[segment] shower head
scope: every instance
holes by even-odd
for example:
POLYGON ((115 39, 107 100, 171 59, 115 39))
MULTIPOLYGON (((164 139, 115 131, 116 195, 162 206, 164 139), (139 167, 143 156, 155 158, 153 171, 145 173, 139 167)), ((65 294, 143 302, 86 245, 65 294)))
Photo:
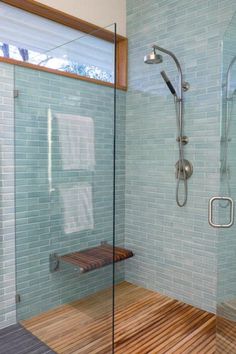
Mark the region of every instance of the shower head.
POLYGON ((166 71, 161 71, 160 73, 162 77, 170 91, 172 95, 177 96, 175 89, 170 80, 165 72, 166 71))
POLYGON ((163 58, 162 55, 156 53, 156 50, 153 46, 152 51, 152 52, 148 54, 144 57, 144 63, 149 64, 159 64, 163 62, 163 58))

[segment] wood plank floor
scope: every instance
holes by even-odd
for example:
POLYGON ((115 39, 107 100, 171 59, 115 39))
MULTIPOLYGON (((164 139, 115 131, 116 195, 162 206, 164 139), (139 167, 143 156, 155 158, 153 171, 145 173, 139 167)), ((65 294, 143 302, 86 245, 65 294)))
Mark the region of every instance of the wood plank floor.
MULTIPOLYGON (((115 354, 185 354, 189 353, 210 354, 215 353, 215 316, 206 312, 154 292, 124 282, 116 286, 115 354)), ((112 325, 111 310, 111 290, 105 290, 85 299, 62 306, 56 309, 22 322, 25 327, 59 354, 111 354, 112 325)))
POLYGON ((217 320, 217 335, 216 339, 217 349, 217 353, 222 354, 232 354, 236 353, 236 322, 227 319, 222 317, 218 317, 217 320))

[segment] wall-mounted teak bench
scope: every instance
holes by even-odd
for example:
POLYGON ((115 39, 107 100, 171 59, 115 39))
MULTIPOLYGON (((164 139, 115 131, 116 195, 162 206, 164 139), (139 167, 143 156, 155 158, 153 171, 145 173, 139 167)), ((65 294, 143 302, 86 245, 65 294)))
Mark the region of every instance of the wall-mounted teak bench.
POLYGON ((114 260, 114 262, 119 262, 125 260, 134 256, 133 252, 124 248, 118 247, 114 247, 106 243, 102 243, 102 244, 96 247, 91 248, 76 252, 75 252, 60 256, 57 254, 50 254, 50 268, 51 272, 54 272, 60 270, 60 263, 65 262, 74 266, 80 273, 84 273, 106 266, 112 264, 114 260))

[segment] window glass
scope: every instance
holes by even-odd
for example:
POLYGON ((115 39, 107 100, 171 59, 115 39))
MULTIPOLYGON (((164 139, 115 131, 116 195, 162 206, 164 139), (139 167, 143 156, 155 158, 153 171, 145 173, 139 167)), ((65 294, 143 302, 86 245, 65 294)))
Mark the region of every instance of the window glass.
POLYGON ((114 44, 93 36, 88 36, 84 33, 73 29, 55 22, 2 3, 0 3, 0 56, 30 63, 49 68, 80 75, 95 79, 113 83, 114 81, 114 44), (77 37, 83 40, 76 41, 77 37))

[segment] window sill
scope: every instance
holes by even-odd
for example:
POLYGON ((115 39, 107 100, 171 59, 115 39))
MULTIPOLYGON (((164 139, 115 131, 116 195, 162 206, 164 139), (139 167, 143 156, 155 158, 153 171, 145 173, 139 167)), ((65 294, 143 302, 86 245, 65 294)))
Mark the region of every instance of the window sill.
MULTIPOLYGON (((75 79, 88 82, 94 84, 105 86, 113 88, 115 87, 115 84, 99 80, 76 74, 65 72, 59 70, 48 68, 42 66, 36 65, 21 61, 9 58, 0 57, 0 62, 9 63, 7 64, 15 65, 28 68, 31 69, 50 73, 75 79)), ((127 87, 122 85, 116 84, 116 88, 120 90, 127 91, 127 87)))

